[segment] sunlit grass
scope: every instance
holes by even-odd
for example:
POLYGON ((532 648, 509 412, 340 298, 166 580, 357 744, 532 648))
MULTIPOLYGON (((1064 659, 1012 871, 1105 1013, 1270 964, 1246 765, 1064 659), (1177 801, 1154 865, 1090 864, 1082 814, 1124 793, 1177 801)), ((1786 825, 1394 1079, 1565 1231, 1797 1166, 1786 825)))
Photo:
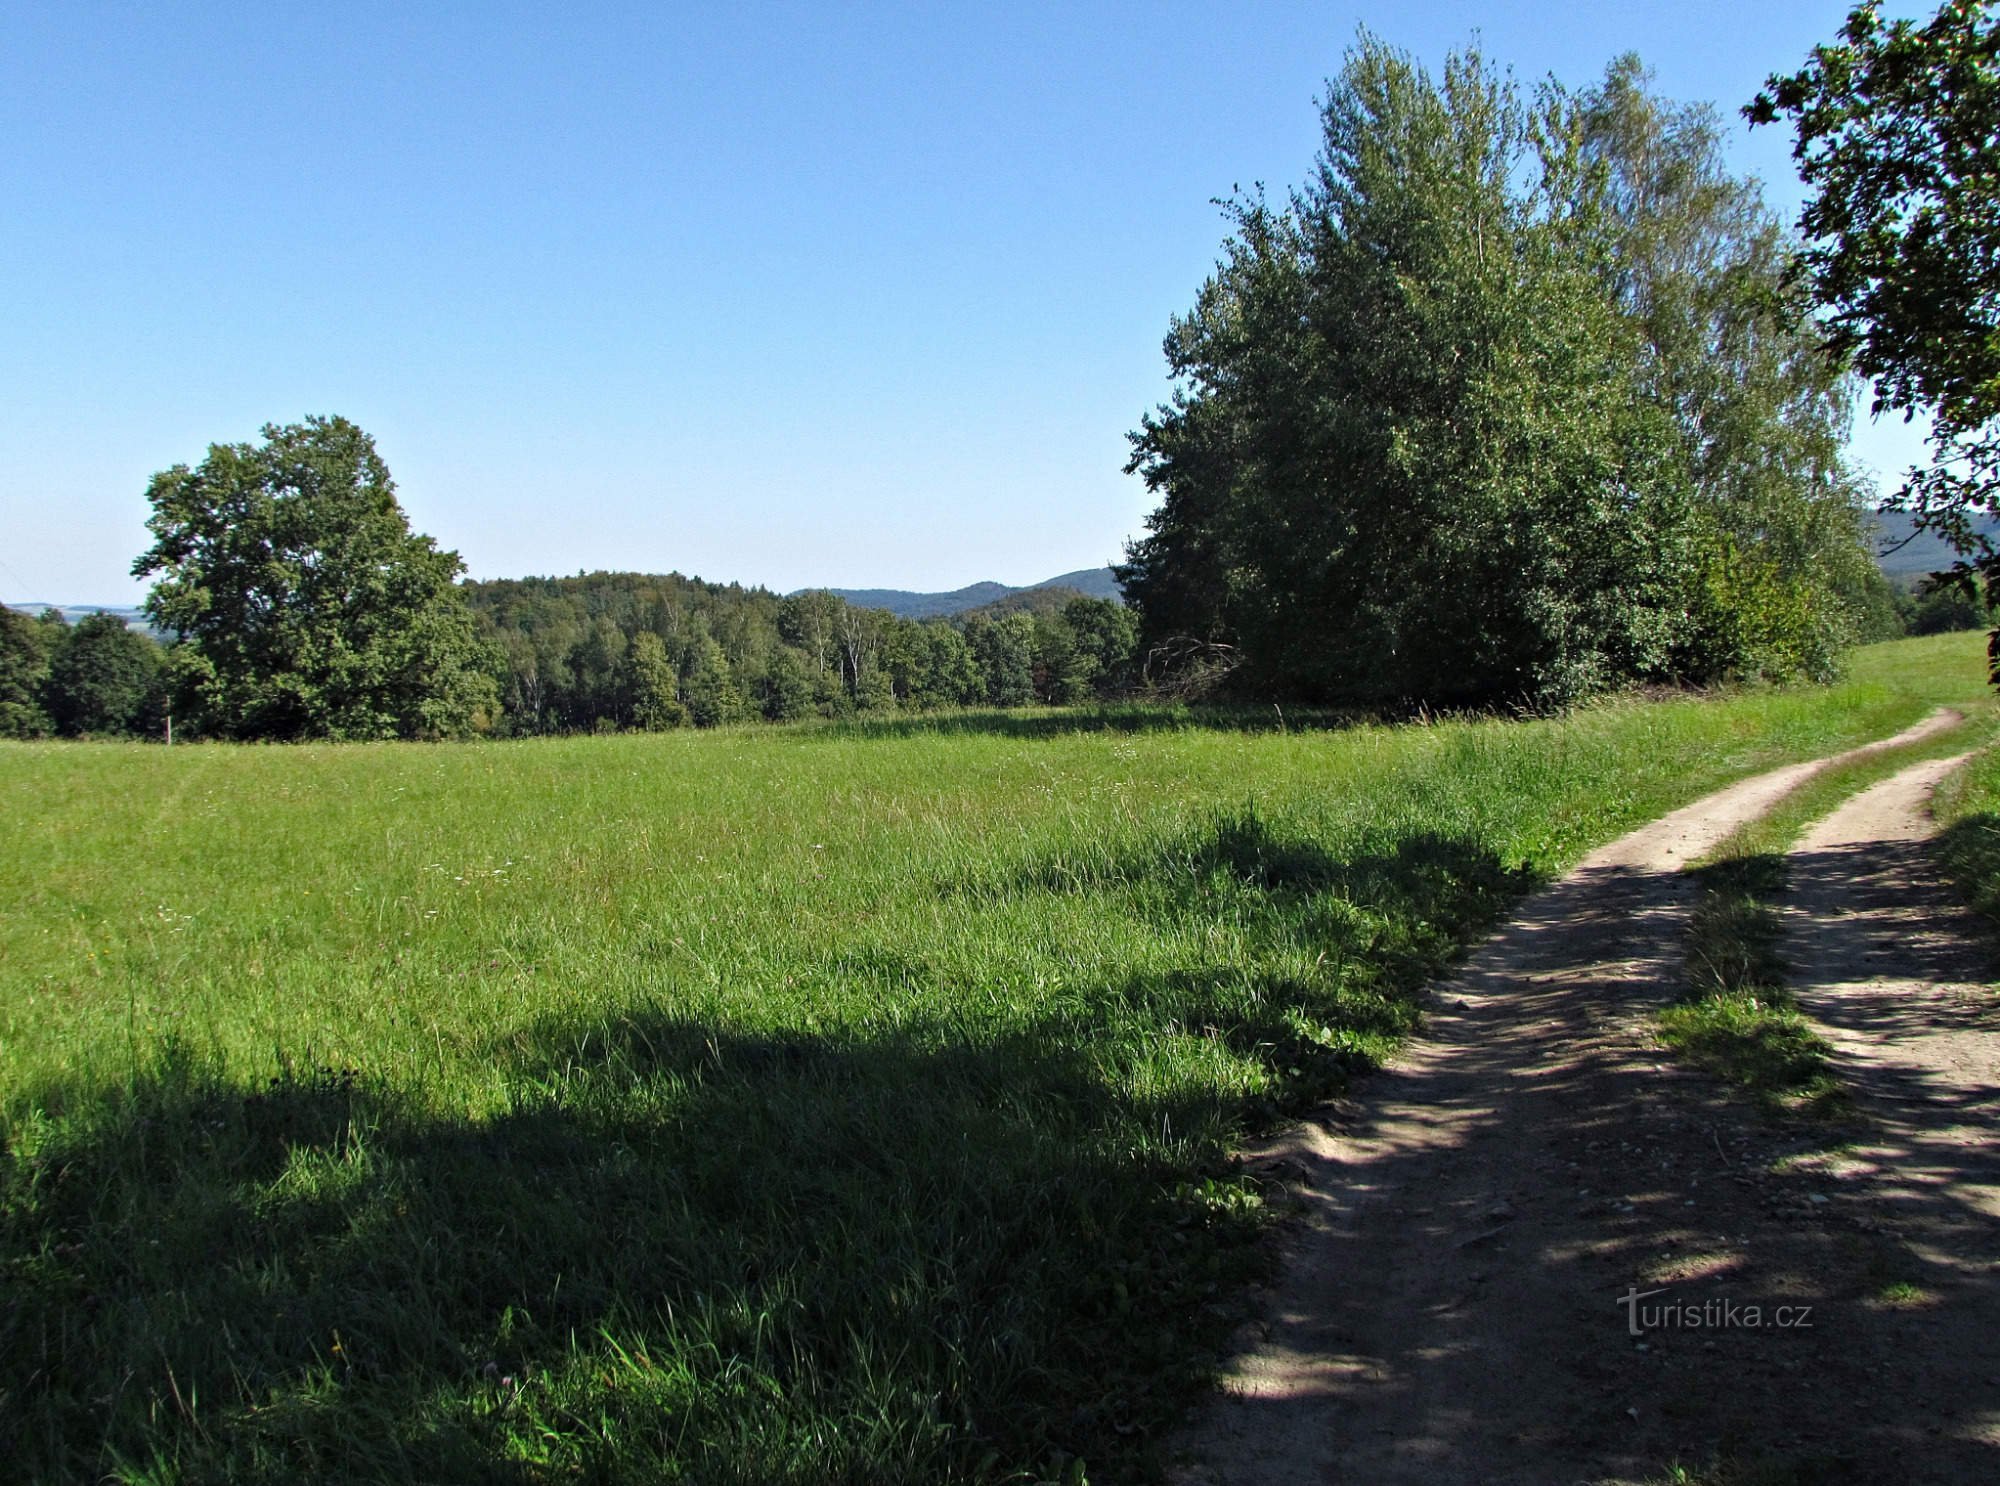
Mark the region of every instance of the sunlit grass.
POLYGON ((1842 688, 1588 709, 1562 721, 1320 729, 1134 710, 472 745, 267 748, 15 745, 0 749, 0 1075, 5 1081, 0 1188, 0 1430, 26 1478, 879 1481, 998 1480, 1142 1476, 1261 1263, 1259 1190, 1229 1150, 1371 1066, 1415 1024, 1413 991, 1521 892, 1607 838, 1747 771, 1894 732, 1928 708, 1891 679, 1865 676, 1842 688))

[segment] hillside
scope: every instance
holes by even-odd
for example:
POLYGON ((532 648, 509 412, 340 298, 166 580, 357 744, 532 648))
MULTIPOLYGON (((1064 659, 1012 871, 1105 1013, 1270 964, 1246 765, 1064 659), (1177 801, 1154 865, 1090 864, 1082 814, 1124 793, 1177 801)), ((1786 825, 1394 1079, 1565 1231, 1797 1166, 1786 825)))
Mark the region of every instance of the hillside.
MULTIPOLYGON (((1890 578, 1917 576, 1949 568, 1956 557, 1941 538, 1930 532, 1915 536, 1913 518, 1905 512, 1875 512, 1877 538, 1873 546, 1879 567, 1890 578)), ((1990 538, 2000 536, 2000 519, 1989 517, 1974 522, 1974 531, 1990 538)))
POLYGON ((67 623, 73 625, 95 613, 107 613, 123 619, 129 627, 137 629, 159 640, 165 640, 166 634, 153 627, 141 608, 91 604, 59 604, 37 601, 8 601, 0 606, 37 617, 50 609, 57 611, 67 623))
POLYGON ((1122 602, 1122 594, 1110 567, 1072 571, 1034 584, 1017 587, 986 580, 954 591, 928 593, 890 589, 834 589, 828 590, 856 607, 886 610, 901 617, 915 619, 953 615, 993 605, 1012 596, 1043 589, 1064 588, 1088 596, 1122 602))

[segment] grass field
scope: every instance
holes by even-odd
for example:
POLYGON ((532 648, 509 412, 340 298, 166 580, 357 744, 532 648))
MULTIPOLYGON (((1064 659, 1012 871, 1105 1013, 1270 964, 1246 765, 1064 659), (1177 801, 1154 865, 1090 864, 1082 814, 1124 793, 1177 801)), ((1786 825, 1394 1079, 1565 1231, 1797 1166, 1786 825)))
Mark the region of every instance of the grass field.
POLYGON ((1978 691, 1979 636, 1866 651, 1844 687, 1592 708, 1560 721, 1289 731, 1141 710, 453 746, 197 747, 10 745, 0 749, 0 1265, 0 1431, 23 1478, 906 1481, 1142 1478, 1262 1259, 1257 1183, 1228 1160, 1233 1142, 1342 1085, 1412 1027, 1411 992, 1521 891, 1610 836, 1746 771, 1888 734, 1927 712, 1939 685, 1978 691))

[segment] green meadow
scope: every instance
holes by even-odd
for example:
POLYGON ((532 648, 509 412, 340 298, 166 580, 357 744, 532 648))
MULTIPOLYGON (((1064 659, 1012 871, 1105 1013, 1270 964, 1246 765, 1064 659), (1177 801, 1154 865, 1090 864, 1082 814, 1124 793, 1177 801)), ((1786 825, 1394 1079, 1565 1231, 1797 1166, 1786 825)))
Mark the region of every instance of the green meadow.
POLYGON ((1266 1260, 1259 1181, 1230 1151, 1365 1071, 1415 1025, 1415 992, 1518 895, 1607 838, 1745 773, 1893 733, 1942 700, 1981 692, 1982 635, 1874 646, 1842 686, 1594 706, 1560 719, 1377 726, 1131 707, 449 746, 0 745, 0 1435, 20 1479, 887 1482, 1144 1479, 1266 1260))

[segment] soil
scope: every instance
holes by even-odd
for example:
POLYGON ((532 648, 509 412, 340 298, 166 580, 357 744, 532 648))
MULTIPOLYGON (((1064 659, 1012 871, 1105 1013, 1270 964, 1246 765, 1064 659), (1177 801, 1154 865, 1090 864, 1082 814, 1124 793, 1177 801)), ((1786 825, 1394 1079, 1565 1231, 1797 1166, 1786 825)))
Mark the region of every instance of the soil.
POLYGON ((1671 1064, 1653 1039, 1651 1018, 1678 988, 1691 887, 1680 869, 1822 765, 1798 765, 1740 783, 1614 842, 1532 899, 1435 994, 1423 1036, 1352 1098, 1243 1158, 1288 1184, 1297 1201, 1280 1282, 1178 1452, 1177 1483, 1548 1483, 1666 1481, 1677 1464, 1704 1478, 1821 1482, 2000 1481, 2000 1157, 1990 1141, 2000 1104, 2000 1046, 1987 946, 1925 861, 1928 793, 1949 762, 1923 765, 1853 799, 1800 844, 1787 911, 1802 1007, 1827 1030, 1859 1111, 1847 1126, 1772 1121, 1712 1077, 1671 1064))

